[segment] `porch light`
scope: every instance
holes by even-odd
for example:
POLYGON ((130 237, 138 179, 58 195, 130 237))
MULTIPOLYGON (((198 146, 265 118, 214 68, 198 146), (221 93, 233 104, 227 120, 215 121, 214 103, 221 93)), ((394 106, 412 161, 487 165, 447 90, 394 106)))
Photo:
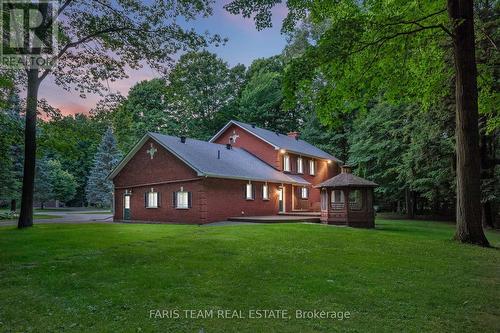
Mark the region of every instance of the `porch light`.
POLYGON ((327 160, 327 163, 330 164, 332 163, 332 160, 327 160))
POLYGON ((286 150, 284 149, 280 149, 280 153, 283 154, 287 153, 286 152, 286 150))

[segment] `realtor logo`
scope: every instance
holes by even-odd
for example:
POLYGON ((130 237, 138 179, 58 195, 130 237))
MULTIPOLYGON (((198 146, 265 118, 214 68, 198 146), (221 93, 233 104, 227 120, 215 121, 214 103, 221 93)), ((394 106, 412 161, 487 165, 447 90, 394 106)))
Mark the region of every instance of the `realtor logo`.
POLYGON ((1 39, 0 48, 0 54, 1 60, 0 65, 11 68, 49 68, 53 66, 54 56, 57 55, 57 26, 58 0, 40 0, 36 1, 30 0, 0 0, 0 35, 1 39))

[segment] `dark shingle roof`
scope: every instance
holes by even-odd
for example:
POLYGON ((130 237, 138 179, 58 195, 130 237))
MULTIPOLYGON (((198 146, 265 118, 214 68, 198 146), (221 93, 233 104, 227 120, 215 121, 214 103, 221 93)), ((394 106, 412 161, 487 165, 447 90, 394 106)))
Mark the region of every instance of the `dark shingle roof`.
POLYGON ((316 188, 327 187, 334 188, 357 187, 376 187, 379 185, 374 182, 370 181, 354 175, 350 173, 342 173, 321 183, 315 186, 316 188))
POLYGON ((342 161, 322 150, 301 139, 298 140, 285 134, 278 133, 241 122, 232 120, 209 141, 215 140, 230 124, 234 124, 244 129, 279 149, 284 149, 291 152, 324 159, 329 159, 341 163, 342 161))
POLYGON ((248 152, 243 149, 234 147, 227 149, 225 145, 218 144, 187 138, 184 144, 181 142, 180 138, 156 133, 149 133, 147 134, 194 169, 201 175, 224 178, 244 179, 260 181, 265 181, 281 183, 289 183, 305 185, 311 184, 299 176, 291 176, 278 171, 248 152), (220 150, 220 160, 218 156, 220 150))

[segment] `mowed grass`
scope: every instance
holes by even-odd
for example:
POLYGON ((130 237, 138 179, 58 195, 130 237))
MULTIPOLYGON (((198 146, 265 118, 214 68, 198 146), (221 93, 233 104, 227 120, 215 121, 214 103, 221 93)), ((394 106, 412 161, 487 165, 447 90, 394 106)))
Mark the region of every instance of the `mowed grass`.
MULTIPOLYGON (((129 224, 38 225, 27 230, 18 230, 12 227, 0 227, 0 331, 12 331, 167 332, 237 332, 328 332, 341 331, 364 332, 495 332, 500 330, 500 254, 498 249, 463 245, 451 241, 454 226, 441 223, 379 220, 375 231, 310 224, 244 225, 232 226, 133 225, 129 224), (251 309, 287 309, 292 319, 253 319, 187 318, 169 319, 150 318, 151 309, 240 310, 246 316, 251 309), (294 314, 298 310, 350 311, 350 319, 295 319, 294 314)), ((491 232, 487 235, 493 245, 500 246, 500 234, 491 232)))

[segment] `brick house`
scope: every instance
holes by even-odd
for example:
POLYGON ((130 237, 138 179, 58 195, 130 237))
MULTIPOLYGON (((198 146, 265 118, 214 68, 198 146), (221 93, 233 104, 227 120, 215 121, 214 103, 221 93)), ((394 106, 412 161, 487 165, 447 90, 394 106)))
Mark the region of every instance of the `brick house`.
POLYGON ((224 220, 236 216, 258 216, 320 211, 320 189, 314 187, 339 173, 341 161, 329 154, 300 139, 297 131, 285 135, 236 121, 231 121, 207 142, 183 137, 176 137, 153 133, 147 133, 124 158, 109 176, 114 185, 114 220, 149 221, 200 224, 224 220))

